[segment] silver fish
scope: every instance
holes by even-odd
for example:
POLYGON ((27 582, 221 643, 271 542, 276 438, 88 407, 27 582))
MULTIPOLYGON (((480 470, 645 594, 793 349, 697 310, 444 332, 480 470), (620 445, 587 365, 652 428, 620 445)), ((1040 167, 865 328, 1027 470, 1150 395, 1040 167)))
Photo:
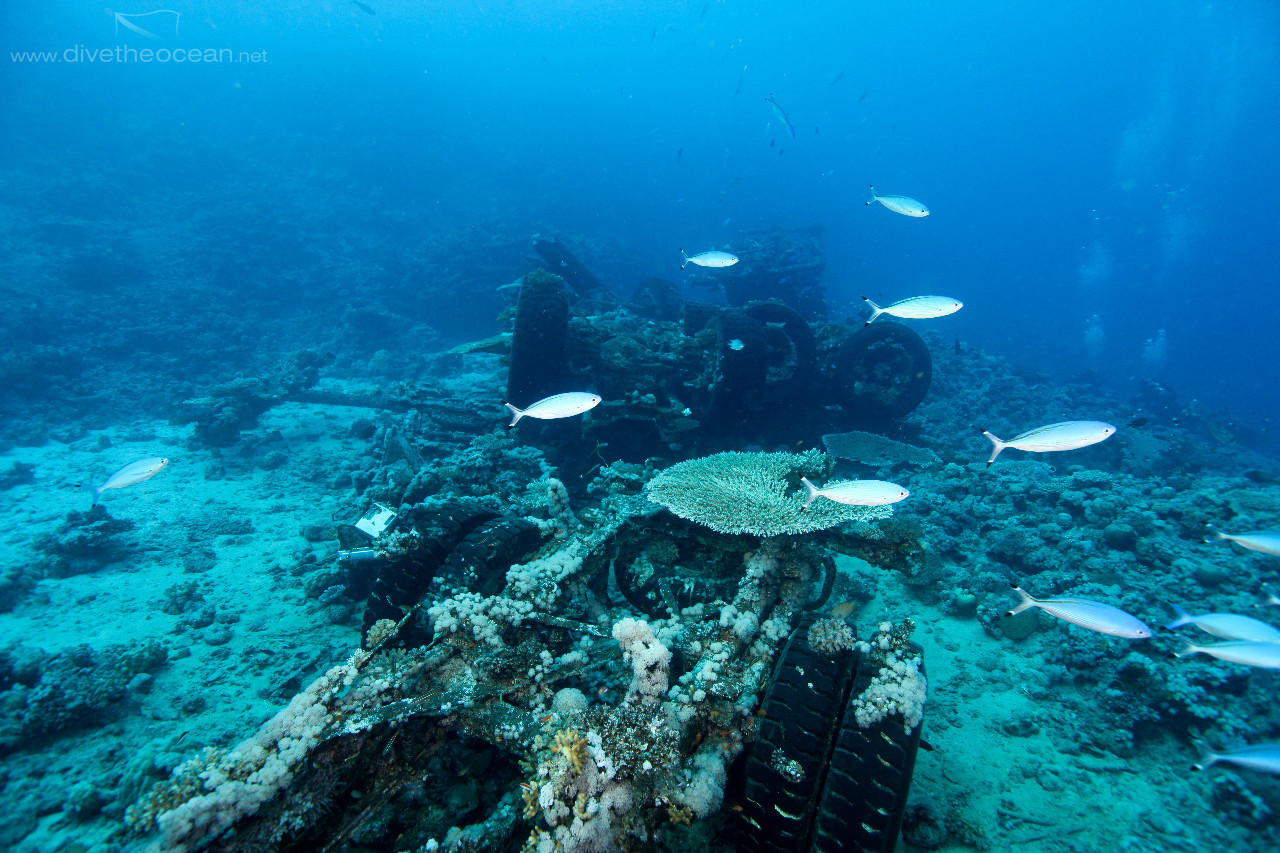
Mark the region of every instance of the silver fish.
POLYGON ((789 121, 785 112, 779 104, 773 98, 771 94, 766 99, 771 105, 776 116, 779 121, 786 129, 790 137, 794 139, 796 135, 794 128, 789 121))
POLYGON ((102 492, 109 489, 123 488, 149 479, 161 471, 169 462, 168 458, 156 457, 139 460, 123 466, 111 475, 100 485, 95 487, 91 486, 93 493, 92 507, 99 503, 102 492))
POLYGON ((871 480, 860 480, 837 482, 820 489, 816 487, 807 478, 802 477, 800 481, 807 491, 803 506, 807 508, 810 503, 821 496, 842 504, 864 506, 880 506, 898 502, 909 496, 910 492, 902 486, 887 481, 871 480))
POLYGON ((517 407, 506 401, 502 403, 512 414, 512 420, 507 426, 508 430, 512 429, 522 417, 528 417, 539 419, 558 419, 576 416, 593 408, 601 402, 601 396, 586 392, 567 392, 542 399, 523 409, 517 407))
POLYGON ((688 262, 699 266, 720 268, 731 266, 739 262, 739 258, 731 253, 719 251, 709 251, 700 253, 693 256, 687 256, 681 248, 680 250, 683 260, 681 266, 683 270, 688 262))
POLYGON ((1006 447, 1031 452, 1051 452, 1075 449, 1101 442, 1115 433, 1116 427, 1108 423, 1096 421, 1071 421, 1057 423, 1037 428, 1023 433, 1007 441, 1002 440, 986 430, 981 431, 993 444, 993 451, 987 463, 988 468, 1006 447))
POLYGON ((1242 615, 1219 613, 1192 615, 1174 603, 1171 607, 1177 612, 1177 618, 1167 624, 1166 629, 1173 629, 1190 624, 1209 634, 1229 640, 1239 640, 1270 643, 1280 643, 1280 630, 1259 620, 1242 615))
POLYGON ((882 307, 863 295, 863 299, 873 310, 873 314, 864 325, 870 325, 879 315, 884 314, 905 319, 929 319, 948 315, 956 312, 963 307, 963 302, 952 298, 941 296, 920 296, 907 298, 882 307))
POLYGON ((1280 743, 1260 743, 1221 753, 1205 750, 1199 762, 1193 765, 1194 770, 1203 770, 1218 763, 1227 763, 1263 772, 1280 775, 1280 743))
POLYGON ((873 184, 870 188, 871 192, 871 199, 866 202, 867 205, 878 202, 888 209, 896 213, 912 217, 926 217, 930 215, 929 209, 922 203, 912 198, 900 195, 876 195, 873 184))
POLYGON ((1211 537, 1206 541, 1218 541, 1227 540, 1235 543, 1247 549, 1273 555, 1280 555, 1280 531, 1269 530, 1238 534, 1228 534, 1212 525, 1206 525, 1211 537))
POLYGON ((1230 641, 1200 646, 1184 640, 1184 645, 1179 651, 1174 653, 1177 658, 1198 653, 1208 654, 1218 659, 1261 668, 1280 669, 1280 644, 1249 641, 1230 641))
POLYGON ((1053 599, 1035 599, 1015 584, 1013 588, 1021 598, 1021 602, 1004 615, 1012 616, 1032 607, 1038 607, 1051 615, 1084 628, 1113 636, 1134 639, 1150 638, 1152 630, 1137 618, 1115 607, 1091 600, 1067 598, 1053 599))
POLYGON ((735 338, 730 340, 727 345, 730 350, 735 351, 740 351, 744 349, 744 342, 740 339, 735 338))

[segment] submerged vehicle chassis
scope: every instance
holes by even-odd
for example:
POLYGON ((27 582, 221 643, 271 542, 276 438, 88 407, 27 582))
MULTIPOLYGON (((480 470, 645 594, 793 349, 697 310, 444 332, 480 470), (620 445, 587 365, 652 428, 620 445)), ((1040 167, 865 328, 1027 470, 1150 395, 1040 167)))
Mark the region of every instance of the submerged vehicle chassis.
MULTIPOLYGON (((810 298, 784 291, 789 298, 753 299, 723 306, 685 301, 675 284, 661 279, 645 279, 625 305, 604 301, 594 277, 585 283, 571 274, 582 265, 564 259, 564 277, 539 270, 524 277, 510 315, 512 334, 492 342, 492 351, 504 353, 509 365, 507 398, 518 407, 566 390, 591 387, 604 401, 587 423, 586 438, 609 443, 623 457, 680 456, 756 441, 794 443, 798 437, 816 446, 821 434, 859 428, 902 435, 911 428, 901 420, 921 403, 932 382, 932 361, 924 340, 904 325, 883 321, 857 328, 816 318, 810 298)), ((754 251, 754 263, 729 268, 736 281, 798 278, 780 259, 797 254, 781 242, 770 254, 754 251)), ((552 258, 573 258, 560 245, 541 240, 537 248, 552 258)), ((726 294, 756 296, 762 287, 726 287, 726 294)), ((554 432, 559 424, 529 426, 554 432)))
MULTIPOLYGON (((651 476, 656 460, 763 439, 794 440, 801 415, 814 435, 867 423, 889 430, 925 396, 931 375, 928 351, 913 331, 885 322, 858 329, 811 323, 781 301, 752 301, 728 309, 684 302, 661 280, 646 281, 628 306, 614 305, 577 262, 561 261, 578 283, 539 270, 525 277, 511 315, 513 334, 462 350, 502 351, 509 360, 508 398, 521 407, 590 378, 605 401, 584 424, 521 423, 522 439, 538 441, 577 489, 548 476, 543 504, 519 517, 494 510, 494 502, 426 495, 411 485, 397 490, 398 518, 384 527, 339 530, 346 596, 366 601, 361 648, 306 688, 252 738, 230 750, 206 749, 127 812, 138 832, 158 828, 168 849, 591 851, 689 849, 890 851, 896 843, 919 739, 924 674, 909 620, 858 637, 846 616, 825 613, 836 572, 831 549, 865 555, 880 534, 874 524, 798 536, 726 535, 673 515, 636 493, 638 468, 651 476), (597 461, 606 443, 621 464, 592 466, 601 500, 574 512, 569 492, 583 493, 591 444, 597 461)), ((312 378, 269 400, 306 397, 312 378)), ((544 256, 566 257, 559 244, 539 247, 544 256)))
POLYGON ((378 557, 350 564, 353 584, 371 585, 362 650, 312 684, 252 739, 228 752, 208 750, 161 785, 129 817, 140 829, 157 823, 171 849, 271 850, 581 850, 712 849, 891 850, 896 839, 920 730, 896 714, 862 725, 853 716, 889 649, 913 653, 907 624, 883 632, 871 647, 834 647, 814 638, 853 632, 843 619, 818 617, 835 575, 828 549, 849 534, 761 538, 718 534, 631 497, 615 496, 573 518, 522 519, 500 515, 469 501, 417 506, 368 544, 378 557))

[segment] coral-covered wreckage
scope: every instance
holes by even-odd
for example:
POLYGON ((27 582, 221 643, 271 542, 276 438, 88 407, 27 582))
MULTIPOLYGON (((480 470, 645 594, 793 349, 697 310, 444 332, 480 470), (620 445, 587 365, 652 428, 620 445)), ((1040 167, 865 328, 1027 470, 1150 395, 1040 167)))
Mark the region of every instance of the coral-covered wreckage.
MULTIPOLYGON (((381 466, 352 478, 368 508, 375 498, 395 508, 375 526, 346 527, 322 584, 365 606, 361 648, 317 678, 244 743, 194 755, 127 810, 130 828, 158 834, 166 850, 354 849, 604 851, 718 844, 735 849, 823 849, 822 837, 858 835, 859 849, 892 849, 905 803, 924 705, 924 668, 907 621, 860 640, 849 620, 825 613, 837 571, 831 550, 870 554, 891 508, 847 506, 824 500, 804 510, 800 476, 829 479, 835 462, 823 453, 708 453, 784 432, 777 404, 788 399, 814 413, 814 437, 893 419, 873 410, 839 416, 806 402, 818 387, 845 388, 831 399, 887 400, 884 411, 899 417, 924 396, 919 386, 898 390, 887 373, 899 361, 917 382, 928 349, 903 327, 907 345, 881 337, 854 359, 848 342, 858 336, 839 324, 814 325, 781 302, 750 302, 738 308, 684 305, 655 279, 643 284, 632 307, 614 305, 580 264, 563 262, 567 277, 531 272, 510 318, 515 333, 484 344, 511 359, 509 394, 518 403, 589 380, 607 401, 585 422, 520 424, 523 446, 490 425, 448 457, 429 401, 408 398, 403 429, 384 428, 381 466)), ((274 383, 270 400, 245 383, 234 390, 242 405, 191 411, 200 436, 219 444, 276 398, 322 398, 308 380, 274 383), (241 412, 223 424, 213 413, 241 412)), ((797 250, 780 237, 746 252, 759 278, 768 252, 795 260, 797 250)), ((804 232, 805 269, 822 269, 814 233, 804 232)), ((811 282, 800 310, 811 316, 825 310, 811 282)), ((572 258, 561 245, 542 241, 542 255, 572 258)))
MULTIPOLYGON (((722 809, 733 762, 758 735, 761 696, 771 687, 779 651, 802 613, 822 603, 835 569, 819 538, 722 534, 670 514, 639 497, 615 495, 577 514, 578 523, 569 535, 552 515, 528 520, 540 534, 515 563, 504 545, 523 522, 460 501, 410 512, 430 525, 430 531, 389 529, 374 543, 381 560, 369 607, 399 606, 400 619, 376 619, 366 628, 365 647, 315 681, 252 738, 230 750, 208 750, 188 761, 129 811, 128 820, 138 831, 158 826, 168 849, 199 849, 214 838, 233 849, 316 849, 339 838, 355 844, 391 841, 400 849, 498 849, 615 850, 644 846, 663 833, 687 832, 722 809), (502 589, 487 597, 453 582, 479 573, 504 576, 502 589), (412 579, 431 574, 426 590, 414 600, 412 579), (428 637, 418 646, 404 637, 428 637)), ((924 695, 905 686, 906 718, 917 729, 924 695)), ((856 643, 823 650, 830 661, 860 655, 856 643)), ((886 703, 875 723, 893 713, 901 731, 904 713, 886 703)))

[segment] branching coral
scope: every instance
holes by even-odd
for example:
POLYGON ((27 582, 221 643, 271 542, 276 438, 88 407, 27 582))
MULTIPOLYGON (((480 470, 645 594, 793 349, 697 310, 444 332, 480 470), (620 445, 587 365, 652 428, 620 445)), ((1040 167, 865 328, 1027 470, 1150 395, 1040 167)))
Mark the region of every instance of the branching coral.
POLYGON ((554 744, 549 748, 552 752, 562 754, 572 767, 575 773, 581 773, 585 763, 589 759, 588 742, 575 730, 561 730, 556 733, 554 744))

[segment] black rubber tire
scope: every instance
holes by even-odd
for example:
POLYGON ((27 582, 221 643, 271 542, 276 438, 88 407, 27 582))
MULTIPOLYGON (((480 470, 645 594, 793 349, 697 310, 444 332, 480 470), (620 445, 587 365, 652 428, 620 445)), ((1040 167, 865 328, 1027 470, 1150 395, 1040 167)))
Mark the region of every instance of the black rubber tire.
MULTIPOLYGON (((901 715, 892 715, 866 728, 860 728, 855 718, 852 699, 864 693, 875 674, 865 667, 854 684, 843 716, 815 821, 813 851, 855 851, 859 853, 893 853, 899 836, 921 737, 922 724, 907 732, 901 715)), ((919 655, 921 648, 913 645, 913 651, 919 655)))
POLYGON ((898 838, 919 743, 921 725, 907 733, 900 716, 894 715, 866 729, 857 727, 852 702, 865 691, 874 675, 855 652, 844 652, 835 658, 814 652, 808 645, 808 630, 820 615, 807 613, 787 641, 763 704, 760 732, 745 761, 734 842, 738 850, 783 853, 891 853, 898 838), (799 781, 786 778, 770 763, 775 750, 800 763, 804 775, 799 781))
POLYGON ((507 400, 518 407, 524 408, 541 399, 564 391, 563 382, 567 367, 567 346, 569 322, 569 303, 562 278, 542 270, 537 270, 526 275, 522 283, 515 316, 507 381, 507 400))
POLYGON ((838 572, 834 557, 828 554, 823 559, 821 564, 823 569, 823 582, 818 597, 805 603, 803 607, 804 611, 815 611, 823 607, 828 603, 838 572))
POLYGON ((858 657, 850 651, 835 657, 821 655, 808 648, 808 630, 819 616, 806 613, 792 633, 782 651, 762 707, 762 718, 758 739, 752 744, 744 768, 746 778, 737 813, 739 824, 736 842, 738 850, 795 853, 807 850, 831 751, 838 732, 842 707, 856 672, 858 657), (775 750, 800 763, 804 776, 797 782, 786 779, 770 764, 775 750))
POLYGON ((366 637, 371 626, 380 619, 400 620, 408 609, 419 601, 442 563, 459 542, 479 525, 494 518, 496 513, 473 504, 455 502, 425 511, 412 519, 412 525, 421 537, 419 545, 412 553, 396 558, 389 558, 383 562, 365 608, 361 637, 366 637))
POLYGON ((438 576, 446 594, 467 590, 475 592, 487 597, 501 592, 506 583, 506 571, 514 564, 539 547, 541 543, 541 531, 537 525, 524 519, 511 517, 498 517, 482 524, 469 533, 453 550, 441 565, 438 576))
POLYGON ((713 374, 708 411, 708 418, 727 426, 737 423, 759 407, 762 400, 768 368, 767 354, 763 326, 759 321, 739 311, 725 311, 711 319, 708 326, 716 332, 715 351, 712 358, 713 374))
POLYGON ((687 336, 693 336, 706 327, 711 320, 723 310, 719 306, 693 301, 688 301, 684 303, 681 315, 682 331, 687 336))
POLYGON ((817 348, 813 330, 800 314, 783 303, 770 301, 750 303, 742 309, 744 313, 760 322, 764 327, 767 356, 766 386, 768 400, 772 402, 785 400, 804 387, 814 373, 817 348))
POLYGON ((840 346, 835 363, 835 391, 838 401, 850 414, 865 420, 883 420, 903 417, 915 409, 927 394, 932 381, 932 360, 926 344, 920 336, 904 325, 887 322, 876 322, 850 335, 840 346))

